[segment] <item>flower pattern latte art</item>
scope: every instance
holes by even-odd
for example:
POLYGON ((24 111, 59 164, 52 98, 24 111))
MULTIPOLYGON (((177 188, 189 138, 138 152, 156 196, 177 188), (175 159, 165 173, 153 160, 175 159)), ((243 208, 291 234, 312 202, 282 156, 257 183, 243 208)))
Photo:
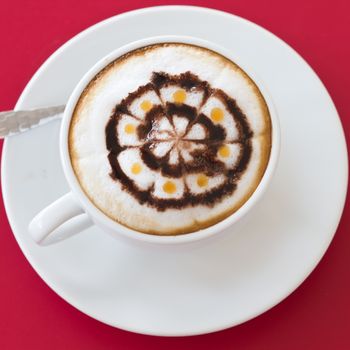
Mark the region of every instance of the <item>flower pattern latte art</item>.
POLYGON ((131 93, 115 107, 106 127, 106 143, 109 153, 108 157, 112 169, 111 176, 115 181, 119 181, 123 187, 127 191, 141 204, 147 204, 161 211, 171 208, 181 208, 200 205, 211 206, 234 193, 237 183, 247 167, 251 157, 252 148, 251 141, 253 135, 246 116, 241 110, 234 99, 221 90, 211 87, 208 82, 200 80, 197 76, 189 72, 178 75, 171 75, 160 72, 154 72, 149 83, 131 93))

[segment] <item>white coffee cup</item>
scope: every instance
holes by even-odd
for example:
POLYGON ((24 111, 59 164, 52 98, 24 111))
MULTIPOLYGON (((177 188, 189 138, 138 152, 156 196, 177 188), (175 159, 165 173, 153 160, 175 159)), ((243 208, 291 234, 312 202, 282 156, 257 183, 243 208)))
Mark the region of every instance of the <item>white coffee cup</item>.
POLYGON ((270 182, 277 164, 280 146, 280 131, 278 118, 270 96, 261 82, 252 70, 246 67, 245 63, 230 52, 210 42, 198 38, 179 36, 159 36, 136 41, 117 49, 98 62, 85 74, 72 93, 65 108, 60 133, 60 150, 61 160, 65 176, 70 187, 71 191, 38 213, 29 224, 29 231, 34 240, 41 245, 47 245, 62 240, 82 231, 92 225, 96 225, 116 238, 126 238, 132 241, 140 241, 149 243, 170 245, 193 242, 218 235, 229 227, 233 230, 241 220, 253 207, 262 196, 270 182), (163 236, 141 233, 116 222, 107 216, 96 207, 83 192, 75 175, 71 164, 68 146, 68 135, 71 118, 76 104, 85 88, 95 75, 111 62, 130 51, 152 44, 167 42, 185 43, 203 47, 217 52, 240 66, 251 78, 256 84, 263 95, 269 109, 272 126, 272 146, 268 164, 262 179, 252 195, 238 210, 225 219, 207 228, 195 232, 182 235, 163 236))

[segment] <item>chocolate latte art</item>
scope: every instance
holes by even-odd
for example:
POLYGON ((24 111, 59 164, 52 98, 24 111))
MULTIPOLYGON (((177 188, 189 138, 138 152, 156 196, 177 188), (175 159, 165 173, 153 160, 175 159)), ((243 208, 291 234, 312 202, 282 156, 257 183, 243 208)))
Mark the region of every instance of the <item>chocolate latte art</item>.
POLYGON ((72 118, 69 137, 69 147, 72 165, 81 186, 94 205, 111 218, 124 225, 141 232, 161 235, 182 234, 191 232, 213 225, 239 209, 249 198, 259 184, 268 163, 271 145, 271 123, 268 109, 263 97, 254 82, 235 64, 219 54, 204 48, 180 43, 151 45, 131 52, 112 62, 91 81, 79 99, 72 118))

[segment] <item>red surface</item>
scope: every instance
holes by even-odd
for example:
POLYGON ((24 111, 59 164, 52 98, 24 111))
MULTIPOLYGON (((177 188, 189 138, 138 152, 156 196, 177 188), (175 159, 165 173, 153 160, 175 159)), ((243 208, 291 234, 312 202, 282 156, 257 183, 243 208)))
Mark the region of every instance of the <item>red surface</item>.
MULTIPOLYGON (((23 256, 11 232, 2 203, 0 203, 0 349, 8 350, 17 349, 133 349, 270 349, 350 349, 350 267, 349 203, 347 203, 337 234, 321 263, 301 287, 283 302, 263 315, 242 325, 222 332, 201 336, 185 338, 160 338, 134 334, 109 327, 86 316, 67 304, 45 285, 23 256)), ((308 0, 280 1, 238 0, 229 2, 217 0, 212 4, 208 1, 128 1, 124 4, 109 0, 100 1, 96 0, 74 1, 62 0, 53 2, 40 0, 32 1, 0 0, 0 110, 12 109, 22 90, 32 75, 48 56, 74 35, 96 22, 119 13, 146 6, 177 3, 213 7, 242 16, 263 26, 282 38, 299 52, 312 66, 326 85, 338 109, 347 137, 350 130, 350 118, 349 89, 350 83, 349 6, 347 0, 308 0)))

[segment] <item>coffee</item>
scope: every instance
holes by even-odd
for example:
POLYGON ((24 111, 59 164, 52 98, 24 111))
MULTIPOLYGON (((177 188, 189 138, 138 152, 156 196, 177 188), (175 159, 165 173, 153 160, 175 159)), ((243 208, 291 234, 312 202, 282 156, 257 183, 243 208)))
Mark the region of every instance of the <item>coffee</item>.
POLYGON ((160 235, 173 235, 193 232, 215 224, 238 210, 250 197, 258 185, 268 164, 271 146, 271 120, 265 100, 256 85, 247 74, 234 63, 216 52, 197 46, 179 43, 167 43, 147 46, 128 53, 114 61, 97 74, 84 90, 74 110, 69 133, 69 149, 72 166, 81 187, 94 205, 112 219, 128 227, 141 232, 160 235))

